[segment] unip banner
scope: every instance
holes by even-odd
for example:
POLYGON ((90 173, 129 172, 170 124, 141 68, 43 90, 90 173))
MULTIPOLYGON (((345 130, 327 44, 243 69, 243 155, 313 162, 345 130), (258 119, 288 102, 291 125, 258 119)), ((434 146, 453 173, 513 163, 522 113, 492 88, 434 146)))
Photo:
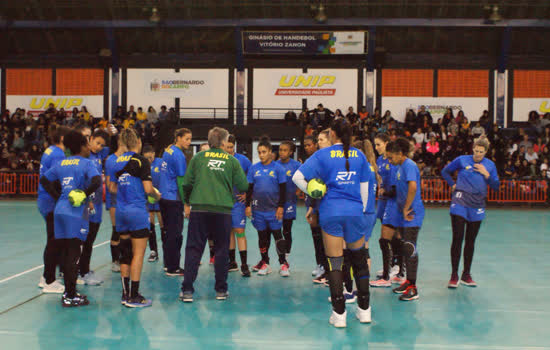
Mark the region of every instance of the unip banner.
POLYGON ((91 115, 98 118, 103 117, 103 96, 94 95, 88 96, 75 96, 29 95, 6 95, 6 101, 7 109, 13 112, 18 108, 24 108, 28 112, 35 114, 39 114, 47 110, 52 103, 57 110, 62 108, 69 113, 74 108, 78 108, 79 112, 83 106, 85 107, 91 115))

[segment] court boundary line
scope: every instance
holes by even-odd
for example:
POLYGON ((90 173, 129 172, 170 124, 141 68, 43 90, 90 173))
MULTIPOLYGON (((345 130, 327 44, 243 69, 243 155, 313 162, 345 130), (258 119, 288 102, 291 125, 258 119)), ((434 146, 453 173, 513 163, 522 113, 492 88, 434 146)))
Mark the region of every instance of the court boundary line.
MULTIPOLYGON (((39 265, 24 271, 5 278, 1 280, 0 279, 0 284, 4 283, 21 276, 39 269, 43 268, 45 266, 42 264, 40 265, 39 265)), ((93 248, 96 248, 104 245, 110 242, 110 240, 108 240, 101 243, 94 245, 93 248)))

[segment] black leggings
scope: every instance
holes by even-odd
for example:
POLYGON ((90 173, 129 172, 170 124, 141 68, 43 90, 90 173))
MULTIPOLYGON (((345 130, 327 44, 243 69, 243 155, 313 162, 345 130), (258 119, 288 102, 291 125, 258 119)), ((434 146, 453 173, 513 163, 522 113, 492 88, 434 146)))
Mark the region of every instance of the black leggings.
POLYGON ((98 233, 100 227, 100 223, 95 223, 89 222, 89 231, 86 240, 83 244, 82 251, 79 264, 79 272, 82 277, 90 271, 90 264, 93 246, 98 233))
POLYGON ((82 241, 76 238, 71 239, 61 239, 57 240, 63 254, 64 258, 64 270, 65 292, 68 298, 74 298, 76 294, 76 284, 78 269, 78 265, 79 259, 81 255, 81 247, 82 241))
POLYGON ((470 222, 458 215, 451 215, 451 218, 453 235, 450 253, 451 254, 452 274, 458 274, 459 265, 460 261, 462 244, 464 239, 464 235, 466 235, 464 247, 464 267, 463 274, 470 274, 471 267, 474 253, 475 240, 478 234, 482 221, 470 222))
POLYGON ((150 250, 156 252, 158 252, 157 239, 156 235, 155 224, 151 223, 150 226, 150 227, 149 246, 150 250))
POLYGON ((292 245, 292 230, 293 220, 289 219, 284 219, 283 222, 283 235, 286 242, 287 246, 288 253, 290 253, 292 245))
POLYGON ((56 280, 56 267, 59 263, 60 266, 63 262, 61 258, 59 243, 55 238, 54 231, 54 216, 53 212, 46 215, 46 222, 47 242, 43 253, 44 269, 43 277, 45 278, 47 284, 50 284, 56 280))

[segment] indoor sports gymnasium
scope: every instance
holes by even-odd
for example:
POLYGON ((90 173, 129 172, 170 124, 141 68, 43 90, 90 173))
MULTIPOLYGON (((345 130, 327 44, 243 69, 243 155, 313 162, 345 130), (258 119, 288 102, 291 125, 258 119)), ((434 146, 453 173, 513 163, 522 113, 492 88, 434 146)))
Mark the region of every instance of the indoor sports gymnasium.
POLYGON ((0 2, 0 235, 0 344, 2 349, 374 349, 548 350, 550 305, 545 296, 550 286, 550 168, 550 2, 543 0, 403 0, 397 1, 343 0, 132 0, 24 0, 0 2))

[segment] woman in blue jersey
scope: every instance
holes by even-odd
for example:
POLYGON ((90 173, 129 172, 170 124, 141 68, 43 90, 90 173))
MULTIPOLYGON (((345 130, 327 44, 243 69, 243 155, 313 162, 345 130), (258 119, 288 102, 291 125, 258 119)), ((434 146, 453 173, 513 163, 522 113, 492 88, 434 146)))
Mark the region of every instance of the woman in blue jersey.
POLYGON ((115 181, 111 181, 111 192, 116 193, 117 197, 116 224, 120 239, 119 247, 121 255, 122 304, 131 308, 152 306, 152 301, 143 297, 139 292, 139 287, 144 256, 150 232, 150 226, 146 196, 152 196, 155 200, 160 200, 160 193, 152 186, 151 169, 149 161, 139 153, 141 149, 141 142, 133 129, 124 129, 120 134, 121 143, 130 151, 119 157, 117 162, 122 168, 114 174, 115 181))
POLYGON ((76 292, 76 285, 78 270, 78 261, 81 255, 81 245, 87 238, 89 223, 89 213, 88 208, 91 195, 101 186, 101 177, 92 161, 86 159, 90 153, 88 141, 82 134, 76 131, 72 131, 64 137, 63 144, 73 155, 58 162, 41 177, 40 182, 43 188, 57 201, 54 212, 54 226, 55 238, 61 249, 61 254, 64 258, 64 268, 65 292, 61 300, 63 307, 75 307, 89 304, 87 297, 76 292), (75 203, 72 190, 83 190, 85 197, 75 203))
POLYGON ((166 230, 166 234, 165 238, 162 242, 163 248, 163 256, 165 263, 165 274, 168 276, 183 276, 183 270, 180 266, 181 254, 181 249, 183 241, 183 233, 184 211, 189 213, 189 208, 184 206, 182 200, 183 191, 182 187, 183 179, 187 167, 187 163, 184 151, 189 148, 192 140, 192 134, 190 130, 185 128, 181 128, 176 130, 174 134, 175 142, 164 150, 163 159, 161 170, 160 185, 159 190, 162 194, 162 198, 160 202, 160 208, 163 222, 166 230))
MULTIPOLYGON (((148 201, 147 206, 149 212, 150 226, 149 248, 151 252, 148 261, 150 262, 154 262, 158 260, 158 249, 155 225, 155 216, 159 223, 159 227, 162 236, 164 230, 162 218, 160 214, 160 207, 158 202, 152 203, 148 201)), ((143 149, 143 155, 151 163, 151 174, 153 186, 158 189, 160 186, 160 170, 162 166, 162 159, 155 157, 155 151, 151 145, 145 145, 143 149)))
POLYGON ((497 192, 499 188, 499 180, 497 170, 494 163, 485 156, 491 145, 486 138, 482 137, 474 141, 473 155, 459 156, 442 170, 442 175, 453 191, 450 211, 453 234, 451 249, 452 274, 448 284, 448 288, 455 288, 461 283, 474 288, 477 285, 471 277, 471 266, 473 258, 475 241, 485 214, 485 210, 487 194, 487 185, 497 192), (464 235, 465 236, 464 253, 464 269, 459 283, 458 272, 464 235), (451 176, 454 172, 458 172, 456 184, 451 176))
POLYGON ((281 266, 280 273, 281 277, 288 277, 290 273, 286 255, 288 251, 287 243, 281 232, 282 225, 282 221, 284 214, 284 205, 286 201, 286 178, 285 171, 282 166, 273 161, 272 146, 268 138, 264 137, 260 141, 258 147, 258 153, 260 161, 250 167, 247 177, 249 184, 246 200, 246 216, 252 217, 252 223, 258 232, 261 261, 252 269, 258 272, 258 275, 263 276, 272 272, 269 263, 269 250, 271 234, 274 238, 281 266))
POLYGON ((112 259, 111 268, 112 272, 120 272, 120 252, 118 247, 119 243, 119 236, 116 230, 116 194, 112 194, 110 190, 111 174, 114 174, 113 170, 114 170, 118 157, 122 156, 127 150, 125 146, 121 144, 120 139, 117 137, 117 151, 109 156, 105 162, 106 205, 106 208, 109 212, 112 226, 112 230, 110 242, 111 255, 112 259))
MULTIPOLYGON (((43 293, 63 293, 64 287, 60 282, 56 280, 56 266, 62 263, 54 233, 54 212, 56 200, 39 184, 37 204, 39 211, 46 221, 46 226, 47 240, 43 255, 44 267, 44 271, 40 279, 38 286, 43 289, 43 293)), ((58 127, 51 133, 51 141, 52 145, 45 150, 41 158, 40 167, 40 175, 41 177, 52 167, 57 163, 65 158, 65 147, 63 144, 64 137, 71 129, 64 127, 58 127)))
POLYGON ((384 215, 387 206, 389 211, 396 209, 395 200, 395 188, 392 183, 392 174, 394 168, 386 154, 386 145, 390 142, 390 138, 386 133, 376 135, 374 140, 376 149, 379 155, 376 162, 378 170, 378 174, 381 180, 379 192, 379 198, 377 204, 377 210, 376 217, 382 222, 381 231, 381 235, 379 242, 380 248, 382 252, 383 268, 378 279, 371 281, 370 285, 374 287, 391 287, 392 283, 390 279, 397 273, 397 264, 395 269, 391 267, 392 263, 392 241, 395 246, 394 238, 395 228, 387 223, 391 216, 386 214, 386 220, 384 220, 384 215))
MULTIPOLYGON (((79 272, 80 278, 86 285, 100 285, 103 281, 95 275, 94 271, 90 270, 90 265, 93 247, 96 238, 99 230, 102 219, 103 207, 103 186, 100 186, 95 193, 90 196, 90 222, 88 235, 83 245, 81 257, 79 261, 79 272)), ((93 162, 99 174, 103 174, 103 168, 104 162, 109 154, 109 148, 104 146, 109 143, 109 134, 103 130, 99 129, 89 136, 90 154, 89 159, 93 162)), ((91 131, 89 127, 85 127, 80 129, 84 136, 87 136, 91 131)))
POLYGON ((279 148, 279 160, 276 162, 283 167, 287 178, 286 185, 286 201, 284 206, 283 223, 283 235, 287 243, 288 250, 288 254, 290 254, 292 243, 292 226, 293 222, 296 218, 297 204, 297 188, 292 181, 292 178, 295 172, 301 165, 301 163, 291 158, 294 154, 296 147, 294 143, 290 141, 283 141, 279 148))
POLYGON ((351 127, 342 120, 334 122, 330 132, 332 146, 320 150, 307 160, 294 175, 293 180, 300 189, 307 193, 307 182, 318 177, 327 185, 327 191, 320 203, 319 212, 320 223, 323 233, 325 251, 329 262, 328 276, 333 310, 329 322, 336 327, 346 327, 346 312, 343 288, 343 278, 342 265, 344 264, 343 247, 344 241, 351 252, 351 261, 358 290, 356 316, 361 323, 371 323, 371 316, 369 282, 369 273, 367 263, 368 253, 364 245, 368 222, 364 214, 368 202, 370 167, 365 157, 359 150, 350 147, 351 137, 351 127))
POLYGON ((395 203, 398 209, 391 216, 386 218, 391 226, 395 227, 399 233, 401 238, 397 242, 394 253, 403 256, 407 269, 406 273, 407 279, 397 288, 393 289, 394 293, 401 294, 400 300, 407 301, 418 299, 419 295, 416 285, 418 262, 417 239, 424 217, 424 208, 421 197, 421 187, 420 172, 415 162, 408 158, 410 151, 410 144, 408 140, 402 137, 400 137, 389 143, 386 148, 386 153, 392 165, 396 167, 393 183, 395 184, 395 203))
MULTIPOLYGON (((236 189, 234 189, 235 202, 232 211, 232 231, 230 235, 229 256, 230 261, 229 266, 229 272, 238 271, 238 266, 236 262, 235 252, 236 244, 238 244, 240 258, 241 260, 241 273, 243 277, 250 277, 251 275, 247 262, 247 239, 245 234, 246 220, 245 209, 246 211, 246 193, 241 193, 236 189)), ((236 158, 239 162, 245 174, 247 174, 249 169, 252 164, 248 158, 242 154, 236 153, 235 148, 236 139, 234 135, 229 135, 228 140, 225 144, 225 151, 236 158)), ((214 251, 211 246, 211 262, 214 258, 214 251)))

